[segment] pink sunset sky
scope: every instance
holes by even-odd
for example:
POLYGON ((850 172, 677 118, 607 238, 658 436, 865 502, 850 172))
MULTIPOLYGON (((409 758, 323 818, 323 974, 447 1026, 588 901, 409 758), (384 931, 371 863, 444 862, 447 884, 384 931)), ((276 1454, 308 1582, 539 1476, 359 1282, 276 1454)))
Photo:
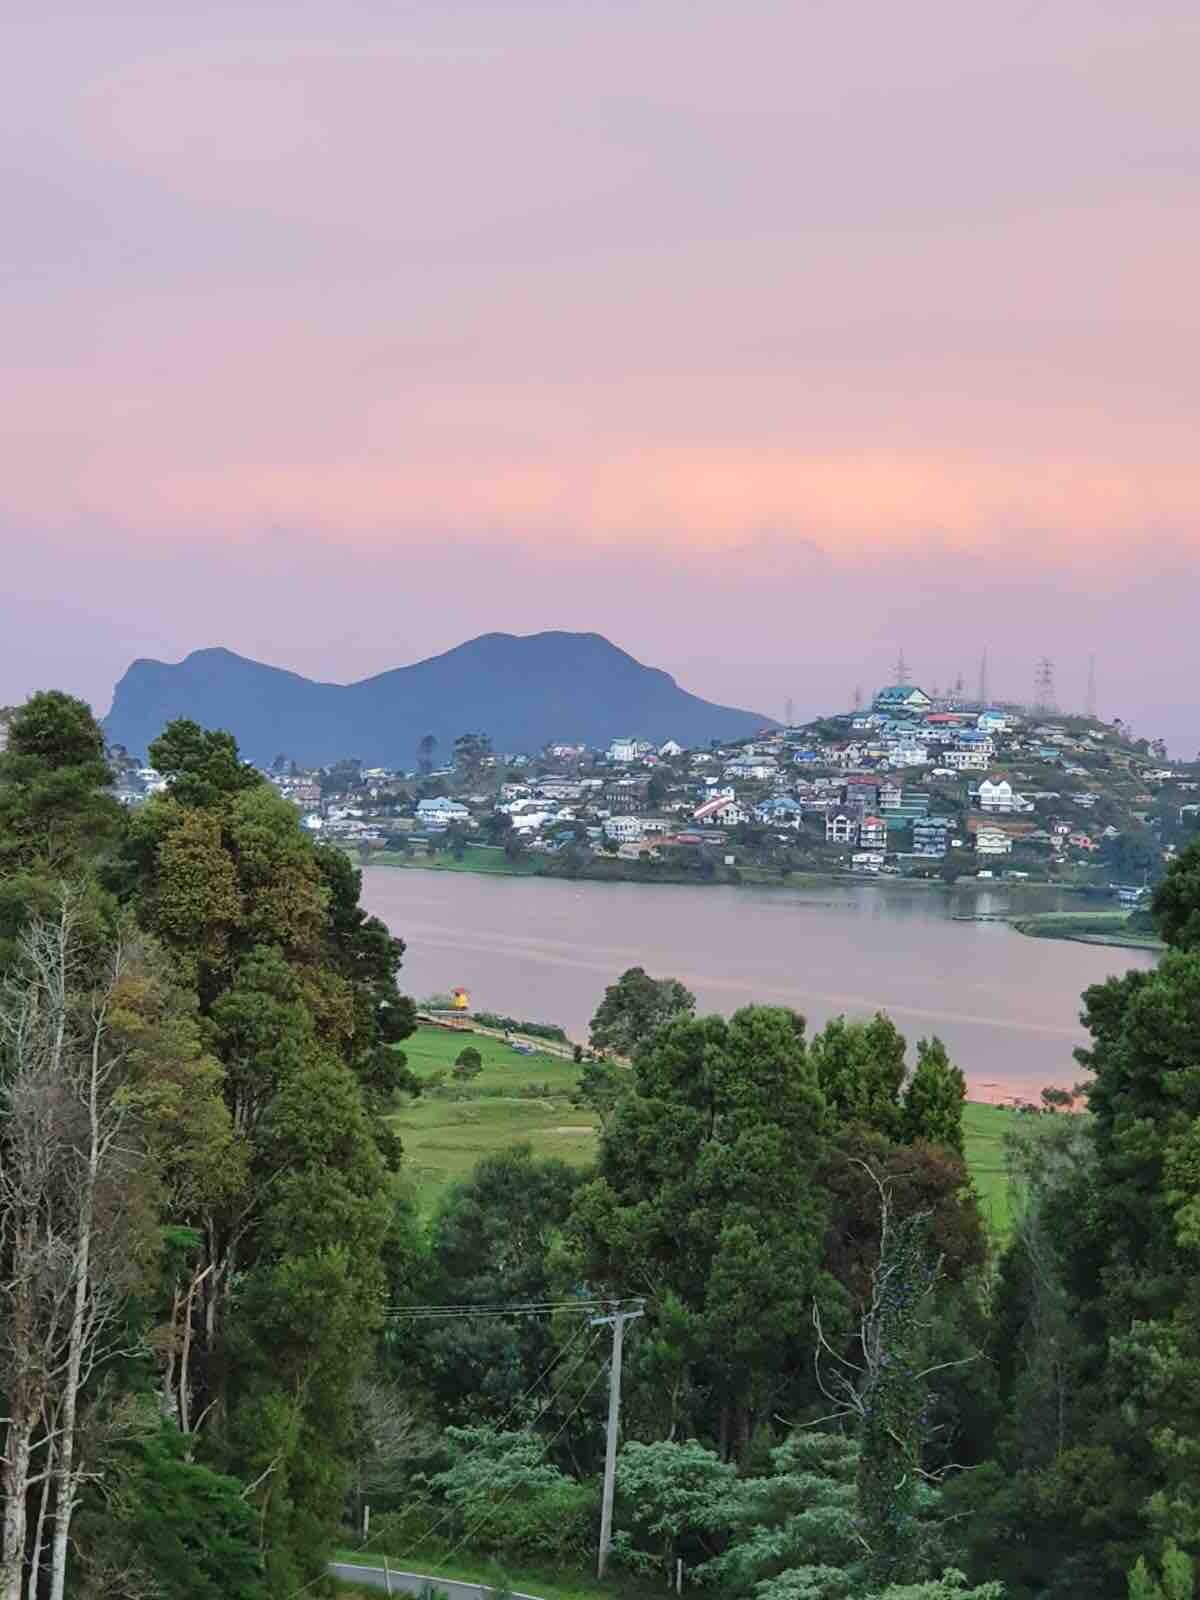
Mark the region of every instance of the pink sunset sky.
POLYGON ((136 655, 176 658, 213 643, 324 678, 348 679, 420 658, 484 630, 595 629, 698 692, 777 715, 836 709, 886 676, 900 646, 924 684, 974 677, 986 646, 995 693, 1028 698, 1038 656, 1054 657, 1060 702, 1081 707, 1094 653, 1100 709, 1191 756, 1200 744, 1200 14, 1193 0, 788 0, 343 0, 338 4, 9 1, 0 172, 3 212, 0 522, 9 592, 0 644, 0 704, 56 683, 107 709, 113 681, 136 655))

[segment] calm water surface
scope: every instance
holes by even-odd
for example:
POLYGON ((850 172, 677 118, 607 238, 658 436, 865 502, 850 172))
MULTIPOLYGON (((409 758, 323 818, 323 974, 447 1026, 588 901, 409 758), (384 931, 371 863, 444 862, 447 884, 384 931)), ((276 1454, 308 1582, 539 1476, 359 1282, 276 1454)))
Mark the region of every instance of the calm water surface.
MULTIPOLYGON (((700 1009, 728 1012, 753 1001, 788 1004, 803 1012, 814 1029, 839 1012, 861 1017, 885 1009, 910 1039, 936 1032, 943 1038, 978 1098, 1036 1094, 1047 1083, 1071 1084, 1078 1076, 1071 1049, 1086 1038, 1078 1022, 1080 992, 1110 974, 1154 963, 1149 953, 1023 937, 1004 924, 955 922, 954 914, 1004 912, 1010 904, 1004 889, 947 892, 854 884, 787 889, 606 884, 377 867, 364 869, 363 902, 408 943, 401 986, 418 997, 460 985, 470 990, 473 1007, 560 1023, 580 1039, 606 985, 631 964, 679 977, 696 993, 700 1009)), ((1023 894, 1022 910, 1055 909, 1062 902, 1051 892, 1039 900, 1023 894)))

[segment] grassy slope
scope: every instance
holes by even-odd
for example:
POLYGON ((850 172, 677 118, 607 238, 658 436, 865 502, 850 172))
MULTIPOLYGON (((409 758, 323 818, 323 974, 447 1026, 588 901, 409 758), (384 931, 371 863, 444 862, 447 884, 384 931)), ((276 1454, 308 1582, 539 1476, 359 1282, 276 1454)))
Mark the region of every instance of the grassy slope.
MULTIPOLYGON (((405 1168, 416 1189, 422 1211, 429 1212, 449 1183, 466 1176, 481 1156, 518 1141, 528 1141, 536 1152, 584 1165, 594 1156, 594 1117, 570 1105, 569 1097, 579 1071, 572 1063, 550 1056, 523 1057, 499 1040, 424 1026, 402 1046, 414 1071, 423 1076, 440 1068, 448 1071, 460 1050, 469 1042, 479 1049, 485 1066, 466 1093, 449 1098, 422 1097, 392 1119, 405 1147, 405 1168), (548 1098, 521 1097, 522 1087, 550 1083, 554 1093, 548 1098)), ((1003 1139, 1016 1114, 1004 1108, 969 1102, 965 1112, 966 1154, 985 1217, 999 1237, 1006 1234, 1009 1222, 1003 1139)))
POLYGON ((551 1055, 522 1056, 498 1039, 424 1026, 402 1045, 410 1065, 421 1077, 441 1068, 448 1072, 460 1050, 469 1043, 479 1050, 485 1066, 468 1090, 451 1098, 425 1096, 409 1105, 392 1121, 404 1144, 406 1171, 415 1184, 422 1211, 431 1211, 442 1191, 452 1182, 466 1176, 482 1155, 519 1141, 527 1141, 539 1155, 553 1155, 583 1164, 594 1154, 594 1117, 569 1105, 569 1097, 579 1074, 573 1063, 551 1055), (519 1092, 528 1086, 550 1083, 554 1093, 549 1097, 524 1097, 519 1092))

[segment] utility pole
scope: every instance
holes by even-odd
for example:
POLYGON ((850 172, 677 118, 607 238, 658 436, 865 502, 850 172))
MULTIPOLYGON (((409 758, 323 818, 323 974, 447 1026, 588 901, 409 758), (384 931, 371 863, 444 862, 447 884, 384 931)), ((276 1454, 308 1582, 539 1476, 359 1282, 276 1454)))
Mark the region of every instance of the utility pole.
POLYGON ((625 1323, 643 1315, 645 1303, 638 1303, 633 1310, 622 1310, 619 1302, 614 1302, 612 1314, 592 1319, 593 1325, 609 1323, 613 1329, 605 1463, 602 1498, 601 1525, 597 1572, 599 1578, 604 1579, 612 1540, 612 1520, 619 1424, 622 1354, 625 1323))

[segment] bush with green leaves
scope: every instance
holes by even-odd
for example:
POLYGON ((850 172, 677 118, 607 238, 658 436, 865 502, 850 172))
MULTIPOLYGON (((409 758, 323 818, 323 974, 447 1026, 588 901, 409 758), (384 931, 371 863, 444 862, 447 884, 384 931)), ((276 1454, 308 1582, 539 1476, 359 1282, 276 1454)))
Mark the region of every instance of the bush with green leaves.
POLYGON ((594 1541, 596 1486, 577 1482, 547 1460, 545 1442, 529 1432, 502 1431, 485 1424, 446 1428, 444 1438, 456 1457, 451 1466, 429 1479, 429 1487, 452 1515, 456 1539, 474 1551, 494 1551, 512 1557, 540 1557, 563 1561, 581 1556, 594 1541))
POLYGON ((466 1046, 460 1051, 455 1060, 453 1071, 453 1075, 457 1080, 468 1082, 482 1072, 483 1062, 480 1051, 473 1046, 466 1046))

